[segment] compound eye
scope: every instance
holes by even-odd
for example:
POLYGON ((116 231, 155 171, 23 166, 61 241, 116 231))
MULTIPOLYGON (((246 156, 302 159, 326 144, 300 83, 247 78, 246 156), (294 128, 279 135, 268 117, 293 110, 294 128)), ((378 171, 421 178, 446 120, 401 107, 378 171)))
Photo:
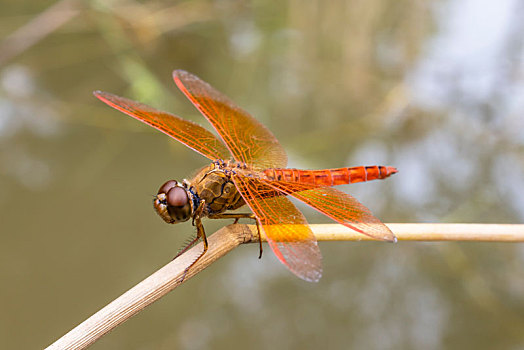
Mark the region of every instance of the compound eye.
POLYGON ((168 206, 180 207, 185 206, 188 202, 188 197, 185 189, 184 189, 180 187, 173 187, 169 189, 169 190, 166 194, 166 199, 168 206))
POLYGON ((162 185, 158 191, 158 194, 165 193, 167 194, 170 189, 177 186, 177 181, 173 180, 170 180, 168 181, 162 185))

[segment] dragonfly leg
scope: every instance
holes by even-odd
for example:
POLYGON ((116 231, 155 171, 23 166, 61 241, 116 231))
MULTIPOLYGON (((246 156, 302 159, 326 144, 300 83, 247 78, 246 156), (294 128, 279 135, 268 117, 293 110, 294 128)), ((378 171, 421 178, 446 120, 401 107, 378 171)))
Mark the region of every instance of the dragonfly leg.
POLYGON ((252 213, 222 213, 218 214, 213 214, 208 216, 209 218, 214 219, 235 219, 235 223, 240 219, 242 218, 255 219, 255 215, 252 213))
POLYGON ((177 258, 184 253, 189 249, 194 246, 197 241, 201 238, 198 235, 188 243, 177 253, 173 259, 173 260, 177 258))
MULTIPOLYGON (((203 200, 199 206, 198 206, 192 219, 192 224, 193 226, 197 226, 197 236, 183 247, 175 256, 173 260, 175 259, 184 253, 188 250, 195 245, 202 236, 198 231, 198 227, 195 222, 197 215, 201 215, 204 206, 202 205, 204 201, 203 200)), ((202 229, 203 231, 203 227, 202 225, 202 229)), ((205 237, 205 232, 204 235, 205 237)))
POLYGON ((259 259, 263 258, 262 257, 263 250, 262 247, 262 241, 261 236, 259 223, 257 219, 255 217, 256 227, 257 225, 257 230, 259 238, 259 259))
POLYGON ((257 230, 259 238, 259 259, 261 259, 263 251, 262 244, 259 222, 256 218, 255 214, 251 213, 220 213, 222 214, 218 214, 210 215, 209 218, 216 219, 231 219, 231 218, 235 219, 234 224, 235 224, 242 218, 246 218, 255 220, 257 228, 257 230))
POLYGON ((192 221, 193 225, 197 227, 197 235, 195 239, 188 244, 175 258, 177 257, 186 251, 192 246, 200 239, 202 239, 203 245, 203 250, 200 254, 189 266, 185 268, 184 272, 180 280, 181 284, 190 268, 194 266, 199 259, 207 252, 208 248, 208 244, 207 237, 205 233, 204 227, 201 220, 202 213, 205 206, 205 201, 203 200, 200 204, 196 211, 192 221))

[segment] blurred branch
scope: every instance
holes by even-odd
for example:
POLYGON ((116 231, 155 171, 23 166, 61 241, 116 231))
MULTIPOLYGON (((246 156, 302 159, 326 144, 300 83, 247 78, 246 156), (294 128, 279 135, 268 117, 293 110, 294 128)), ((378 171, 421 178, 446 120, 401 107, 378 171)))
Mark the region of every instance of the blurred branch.
POLYGON ((80 13, 79 1, 75 0, 61 0, 56 3, 34 18, 29 22, 4 39, 0 44, 0 65, 23 52, 69 21, 80 13))
MULTIPOLYGON (((169 263, 151 275, 90 317, 47 348, 49 349, 85 349, 104 335, 124 322, 152 303, 191 278, 236 247, 243 243, 258 242, 258 233, 255 225, 230 225, 221 229, 209 237, 209 250, 187 273, 183 281, 180 281, 185 269, 202 252, 202 244, 197 245, 187 252, 169 263)), ((524 225, 500 224, 387 224, 397 237, 399 241, 478 241, 501 242, 524 242, 524 225)), ((374 239, 359 234, 346 227, 334 223, 324 225, 310 225, 318 241, 357 241, 374 239)))

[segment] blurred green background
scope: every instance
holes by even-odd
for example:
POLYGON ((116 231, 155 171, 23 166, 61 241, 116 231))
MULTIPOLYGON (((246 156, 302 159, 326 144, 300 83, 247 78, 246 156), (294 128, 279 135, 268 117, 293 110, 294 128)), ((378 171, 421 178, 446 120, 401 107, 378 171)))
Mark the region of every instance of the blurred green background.
MULTIPOLYGON (((2 0, 0 7, 0 301, 0 347, 4 349, 43 348, 170 260, 194 230, 189 224, 167 225, 152 210, 151 197, 165 180, 186 178, 208 160, 165 136, 108 107, 91 96, 98 89, 136 99, 206 125, 204 120, 175 87, 170 74, 176 68, 189 70, 222 91, 268 126, 288 151, 291 167, 318 168, 379 164, 397 166, 401 172, 390 179, 341 187, 365 203, 383 222, 448 222, 521 223, 524 215, 524 4, 518 0, 295 1, 38 1, 2 0)), ((324 276, 317 285, 299 280, 278 263, 268 248, 260 261, 256 244, 239 248, 184 285, 101 339, 92 349, 316 349, 320 348, 417 349, 524 349, 524 246, 518 243, 320 243, 324 259, 324 276)), ((330 221, 304 208, 310 222, 321 223, 330 221)), ((206 220, 206 230, 211 233, 226 223, 206 220)))

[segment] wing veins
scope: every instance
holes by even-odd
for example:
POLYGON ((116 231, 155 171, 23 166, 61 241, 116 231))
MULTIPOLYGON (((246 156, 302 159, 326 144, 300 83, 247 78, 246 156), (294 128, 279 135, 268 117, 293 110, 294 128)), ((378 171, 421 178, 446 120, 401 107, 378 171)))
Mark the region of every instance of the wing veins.
POLYGON ((389 228, 373 215, 370 210, 356 200, 355 198, 348 194, 332 188, 313 184, 309 184, 280 181, 262 180, 266 185, 276 190, 291 196, 297 199, 339 223, 360 233, 378 239, 396 242, 396 238, 389 228))
POLYGON ((258 178, 248 177, 238 174, 233 177, 233 181, 246 203, 256 216, 267 239, 270 246, 279 260, 291 271, 301 278, 310 281, 319 281, 322 272, 321 263, 321 255, 315 238, 305 218, 289 199, 284 196, 264 196, 264 191, 270 191, 274 194, 274 190, 263 183, 258 178))
POLYGON ((106 92, 95 91, 94 95, 108 105, 164 133, 211 160, 222 159, 226 160, 230 159, 231 155, 229 151, 222 142, 213 134, 210 131, 195 123, 181 118, 168 112, 161 111, 147 105, 106 92))
POLYGON ((197 77, 182 70, 174 70, 173 75, 176 84, 184 94, 212 125, 217 132, 228 149, 236 160, 249 165, 256 169, 263 169, 273 167, 284 167, 287 163, 287 157, 285 151, 271 132, 247 112, 237 106, 227 97, 197 77))

